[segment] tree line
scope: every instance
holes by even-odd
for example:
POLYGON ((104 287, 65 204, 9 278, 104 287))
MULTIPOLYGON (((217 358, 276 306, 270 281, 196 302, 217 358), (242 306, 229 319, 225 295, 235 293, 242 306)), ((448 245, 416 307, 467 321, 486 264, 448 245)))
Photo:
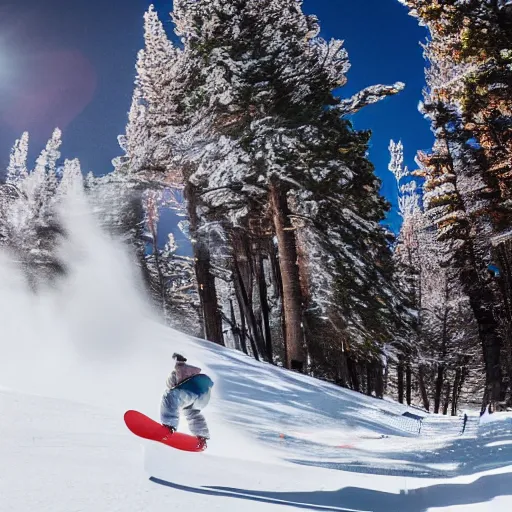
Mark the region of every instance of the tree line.
POLYGON ((396 237, 383 225, 390 205, 380 193, 381 185, 367 156, 371 132, 354 129, 349 118, 363 108, 402 91, 404 83, 371 86, 348 98, 342 95, 350 63, 342 41, 321 39, 318 17, 304 14, 299 0, 175 0, 171 17, 176 37, 171 39, 152 6, 144 16, 144 48, 138 53, 134 92, 125 133, 118 138, 123 154, 113 161, 114 171, 106 176, 81 178, 78 161, 69 161, 58 171, 60 132, 56 132, 31 173, 26 168, 26 134, 14 147, 6 181, 1 187, 2 221, 0 243, 15 248, 13 229, 26 229, 19 251, 27 257, 32 281, 64 271, 52 255, 51 245, 60 234, 51 206, 61 187, 80 182, 85 192, 108 205, 101 222, 131 245, 152 298, 170 324, 186 332, 245 352, 257 359, 307 373, 371 395, 395 394, 400 402, 415 403, 438 413, 456 414, 459 402, 481 397, 482 408, 512 405, 511 288, 510 196, 511 154, 512 14, 509 2, 480 0, 435 2, 400 0, 428 29, 426 87, 421 107, 437 139, 431 153, 419 152, 415 171, 405 168, 402 144, 392 142, 390 169, 397 177, 402 228, 396 237), (181 249, 160 215, 171 209, 191 247, 181 249), (32 212, 20 225, 16 211, 32 212))

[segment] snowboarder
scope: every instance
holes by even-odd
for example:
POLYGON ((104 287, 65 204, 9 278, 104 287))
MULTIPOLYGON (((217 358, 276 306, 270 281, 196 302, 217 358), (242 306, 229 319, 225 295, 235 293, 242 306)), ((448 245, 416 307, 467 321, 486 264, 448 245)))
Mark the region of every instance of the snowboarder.
POLYGON ((201 373, 201 369, 185 363, 187 359, 180 354, 176 353, 172 357, 176 361, 174 370, 166 381, 167 389, 162 398, 161 409, 161 423, 169 429, 172 435, 178 428, 180 412, 183 412, 188 422, 190 432, 199 439, 200 446, 206 446, 206 442, 210 437, 208 428, 204 417, 200 412, 208 404, 213 383, 207 375, 201 373))

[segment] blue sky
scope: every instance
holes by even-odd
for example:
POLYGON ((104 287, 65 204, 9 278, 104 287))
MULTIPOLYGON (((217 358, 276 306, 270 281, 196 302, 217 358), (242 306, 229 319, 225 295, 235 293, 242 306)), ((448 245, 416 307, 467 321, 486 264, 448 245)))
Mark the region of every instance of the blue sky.
MULTIPOLYGON (((142 16, 149 3, 143 0, 111 0, 107 3, 96 0, 32 0, 14 1, 4 0, 0 6, 0 165, 5 166, 11 145, 24 129, 31 132, 33 155, 40 150, 56 124, 64 130, 63 156, 80 158, 84 169, 102 175, 111 170, 110 160, 119 154, 116 137, 123 131, 132 93, 136 53, 142 44, 142 16)), ((430 148, 433 140, 428 124, 417 111, 424 80, 423 71, 424 63, 419 42, 425 39, 426 33, 396 0, 304 0, 304 11, 319 15, 323 37, 344 39, 352 63, 348 85, 341 90, 346 97, 371 84, 404 81, 407 89, 399 95, 363 110, 354 119, 355 128, 374 130, 370 156, 383 183, 383 193, 392 203, 396 202, 395 183, 387 169, 389 138, 402 139, 405 145, 407 162, 412 166, 416 150, 430 148)), ((157 0, 155 5, 165 20, 173 2, 157 0)), ((395 212, 388 218, 394 229, 399 223, 395 212)))

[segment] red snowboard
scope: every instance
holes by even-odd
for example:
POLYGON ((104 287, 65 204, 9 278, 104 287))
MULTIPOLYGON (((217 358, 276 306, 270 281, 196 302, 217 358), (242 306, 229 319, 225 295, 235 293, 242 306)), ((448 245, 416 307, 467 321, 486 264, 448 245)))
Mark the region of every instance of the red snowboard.
POLYGON ((136 435, 143 438, 163 443, 164 444, 184 451, 195 452, 203 452, 206 447, 200 445, 197 437, 177 432, 170 434, 169 430, 161 424, 155 421, 141 413, 133 410, 125 412, 124 419, 126 425, 131 432, 136 435))

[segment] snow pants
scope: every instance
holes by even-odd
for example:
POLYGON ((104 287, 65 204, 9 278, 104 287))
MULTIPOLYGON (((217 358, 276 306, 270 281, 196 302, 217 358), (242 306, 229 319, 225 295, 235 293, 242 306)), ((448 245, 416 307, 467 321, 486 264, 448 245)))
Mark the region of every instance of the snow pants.
POLYGON ((194 376, 175 387, 165 392, 162 398, 161 407, 161 423, 165 425, 171 426, 177 429, 179 424, 179 416, 182 411, 187 420, 190 431, 193 435, 202 437, 209 438, 209 431, 204 417, 200 411, 209 404, 211 390, 213 383, 209 377, 203 374, 199 374, 194 376))

